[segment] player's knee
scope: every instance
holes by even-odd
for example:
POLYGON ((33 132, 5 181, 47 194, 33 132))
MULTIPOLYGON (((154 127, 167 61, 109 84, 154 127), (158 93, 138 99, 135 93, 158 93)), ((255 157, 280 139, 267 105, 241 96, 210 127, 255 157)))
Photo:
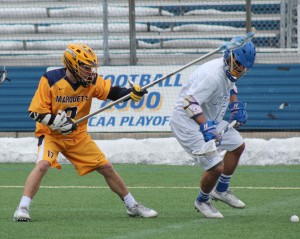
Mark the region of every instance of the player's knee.
POLYGON ((235 153, 239 155, 241 155, 243 152, 245 148, 245 144, 243 141, 243 144, 238 147, 238 148, 233 151, 235 153))
POLYGON ((208 172, 208 173, 215 176, 215 177, 219 177, 222 173, 224 168, 224 164, 221 162, 219 163, 213 167, 206 171, 208 172))
POLYGON ((109 163, 111 162, 107 163, 104 165, 98 168, 97 171, 101 174, 106 177, 107 176, 109 176, 115 173, 115 171, 111 163, 109 163))
POLYGON ((49 162, 45 160, 41 160, 41 161, 37 163, 36 167, 36 171, 37 169, 39 173, 44 174, 48 171, 49 167, 51 166, 49 162))

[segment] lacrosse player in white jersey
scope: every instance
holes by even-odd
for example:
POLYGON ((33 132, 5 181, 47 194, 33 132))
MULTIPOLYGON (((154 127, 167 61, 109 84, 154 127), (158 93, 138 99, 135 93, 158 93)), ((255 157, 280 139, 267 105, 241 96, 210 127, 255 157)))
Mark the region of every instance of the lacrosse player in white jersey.
POLYGON ((207 218, 223 218, 223 216, 211 203, 211 198, 221 201, 235 208, 244 208, 246 204, 232 194, 229 188, 229 182, 238 164, 240 157, 244 150, 245 144, 239 132, 235 129, 246 123, 247 119, 247 114, 244 103, 238 100, 235 82, 242 77, 253 67, 255 59, 256 53, 255 47, 249 39, 242 47, 232 50, 226 50, 222 58, 213 60, 201 65, 192 73, 187 82, 182 88, 171 116, 171 128, 174 135, 178 141, 182 146, 205 171, 202 176, 200 184, 200 191, 194 203, 196 209, 207 218), (198 156, 193 153, 202 150, 202 147, 207 141, 215 140, 218 150, 227 150, 223 160, 219 153, 210 154, 198 156), (227 132, 222 135, 220 132, 229 123, 223 120, 225 113, 229 107, 230 113, 230 121, 237 121, 235 128, 229 128, 227 132))

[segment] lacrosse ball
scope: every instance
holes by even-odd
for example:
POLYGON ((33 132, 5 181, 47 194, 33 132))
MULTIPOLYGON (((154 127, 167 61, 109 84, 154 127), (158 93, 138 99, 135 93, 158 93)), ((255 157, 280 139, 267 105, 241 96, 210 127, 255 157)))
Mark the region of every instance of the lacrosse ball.
POLYGON ((299 217, 296 215, 292 215, 290 219, 291 222, 299 222, 299 217))

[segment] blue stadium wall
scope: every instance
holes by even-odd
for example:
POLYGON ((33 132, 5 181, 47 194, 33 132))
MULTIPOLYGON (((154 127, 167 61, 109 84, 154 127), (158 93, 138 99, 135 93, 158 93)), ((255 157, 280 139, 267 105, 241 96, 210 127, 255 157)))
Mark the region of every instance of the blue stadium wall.
MULTIPOLYGON (((242 80, 237 83, 239 90, 239 98, 247 103, 247 109, 249 117, 247 124, 243 127, 243 131, 278 131, 291 130, 300 131, 300 65, 263 65, 261 64, 254 67, 247 75, 247 80, 242 80)), ((0 132, 34 132, 35 124, 28 116, 27 110, 38 84, 40 78, 45 72, 47 67, 6 67, 13 82, 4 82, 0 87, 0 100, 1 104, 0 111, 0 132)))

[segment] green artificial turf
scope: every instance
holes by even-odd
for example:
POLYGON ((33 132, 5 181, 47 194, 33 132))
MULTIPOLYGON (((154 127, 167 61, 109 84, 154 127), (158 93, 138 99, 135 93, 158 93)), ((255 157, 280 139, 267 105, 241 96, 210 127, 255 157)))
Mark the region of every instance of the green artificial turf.
POLYGON ((43 180, 41 188, 32 203, 30 213, 32 219, 30 223, 21 222, 17 223, 12 221, 12 215, 21 198, 24 182, 34 165, 30 164, 1 164, 0 165, 0 196, 1 200, 0 215, 0 238, 6 239, 11 238, 52 238, 104 238, 115 239, 128 238, 132 239, 139 238, 171 239, 214 238, 218 239, 277 238, 300 238, 300 223, 290 223, 291 214, 300 214, 300 165, 286 166, 239 166, 231 181, 231 187, 236 195, 246 203, 246 209, 234 209, 221 202, 214 202, 214 206, 218 208, 224 216, 224 219, 208 219, 195 211, 193 204, 199 190, 199 182, 202 171, 198 166, 134 165, 115 165, 116 169, 123 178, 136 200, 158 211, 159 217, 150 219, 140 218, 131 218, 127 216, 123 202, 108 188, 102 176, 95 172, 82 177, 78 176, 71 165, 64 165, 62 170, 51 169, 43 180))

